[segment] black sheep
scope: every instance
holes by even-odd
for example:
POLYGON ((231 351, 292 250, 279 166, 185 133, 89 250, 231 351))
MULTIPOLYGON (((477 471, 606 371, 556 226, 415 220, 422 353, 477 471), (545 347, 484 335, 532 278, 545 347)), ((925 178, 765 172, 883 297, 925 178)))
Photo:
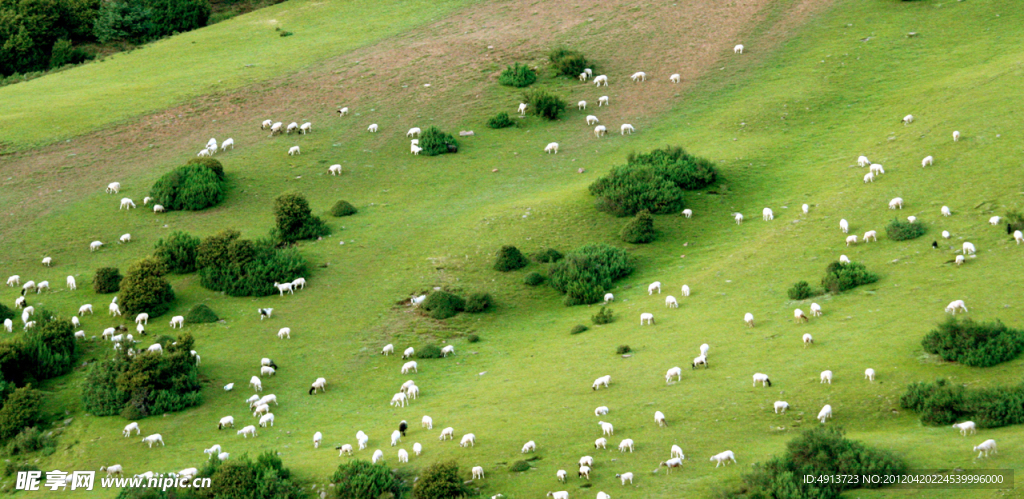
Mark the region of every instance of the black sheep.
POLYGON ((933 241, 932 246, 933 249, 938 249, 938 245, 937 241, 933 241))
POLYGON ((399 430, 402 436, 405 436, 408 426, 407 422, 405 420, 401 421, 399 426, 399 430))

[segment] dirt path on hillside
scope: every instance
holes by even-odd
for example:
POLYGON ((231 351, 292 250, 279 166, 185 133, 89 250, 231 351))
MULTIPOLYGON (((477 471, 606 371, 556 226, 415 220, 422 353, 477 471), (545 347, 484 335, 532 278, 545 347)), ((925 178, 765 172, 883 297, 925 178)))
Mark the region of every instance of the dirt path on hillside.
POLYGON ((615 103, 601 113, 607 123, 630 122, 640 128, 671 107, 674 95, 684 93, 689 83, 725 63, 736 43, 744 43, 749 53, 731 61, 748 65, 775 48, 809 17, 831 5, 832 0, 792 0, 772 26, 762 26, 778 0, 604 1, 495 0, 473 6, 427 26, 329 60, 298 73, 222 95, 209 96, 117 126, 40 149, 0 156, 0 200, 4 216, 0 218, 0 238, 18 237, 17 227, 43 217, 59 199, 76 199, 102 190, 108 182, 128 177, 154 163, 153 156, 164 151, 197 150, 210 137, 223 137, 225 129, 246 131, 234 134, 237 143, 262 136, 257 124, 270 116, 304 116, 315 122, 332 118, 340 103, 358 110, 386 98, 391 105, 399 104, 406 114, 430 115, 430 107, 445 102, 448 114, 468 114, 470 104, 490 85, 495 85, 497 73, 488 69, 523 60, 540 60, 549 49, 559 44, 584 51, 612 81, 615 103), (645 71, 651 79, 666 80, 671 73, 682 74, 682 85, 632 84, 628 78, 634 71, 645 71), (756 46, 744 38, 760 27, 756 46))

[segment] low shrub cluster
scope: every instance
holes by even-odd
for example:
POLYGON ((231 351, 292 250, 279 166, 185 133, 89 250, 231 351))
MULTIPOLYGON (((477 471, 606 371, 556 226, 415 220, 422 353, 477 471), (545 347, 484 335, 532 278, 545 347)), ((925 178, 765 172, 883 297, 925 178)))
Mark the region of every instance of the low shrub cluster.
POLYGON ((824 290, 812 288, 806 281, 799 281, 787 291, 788 297, 792 300, 802 300, 823 294, 824 290))
POLYGON ((656 237, 656 233, 654 227, 654 221, 653 217, 648 210, 641 210, 634 218, 624 226, 620 233, 620 237, 624 242, 636 244, 644 244, 652 242, 656 237))
POLYGON ((489 128, 495 129, 499 129, 514 126, 515 122, 510 118, 507 112, 501 112, 496 115, 488 120, 487 124, 489 128))
POLYGON ((559 97, 542 90, 534 90, 523 93, 523 99, 528 105, 528 110, 531 114, 551 120, 557 120, 560 114, 566 111, 567 105, 565 101, 559 97))
POLYGON ((0 409, 0 441, 5 441, 20 434, 30 427, 34 426, 40 419, 40 406, 43 398, 42 393, 34 389, 29 385, 15 389, 3 400, 3 405, 0 409))
POLYGON ((189 163, 170 172, 159 178, 150 191, 150 195, 156 203, 161 205, 168 210, 183 210, 198 211, 218 204, 225 198, 225 188, 223 184, 223 168, 217 160, 203 158, 207 161, 189 163))
POLYGON ((37 323, 36 327, 27 330, 21 337, 0 342, 0 373, 3 377, 0 381, 0 398, 6 393, 8 382, 18 386, 48 379, 66 374, 72 370, 79 353, 77 343, 74 337, 74 330, 70 320, 63 317, 56 317, 49 310, 41 309, 36 311, 34 317, 37 323))
POLYGON ((450 134, 443 132, 434 125, 421 132, 419 145, 422 149, 421 154, 428 156, 435 156, 443 154, 458 152, 458 143, 454 137, 450 134))
POLYGON ((20 454, 25 454, 48 448, 55 451, 56 443, 54 438, 34 427, 27 427, 10 440, 6 448, 7 453, 12 456, 20 454))
POLYGON ((1007 223, 1007 233, 1011 235, 1013 231, 1019 230, 1024 231, 1024 214, 1016 210, 1010 210, 1004 215, 1007 223))
POLYGON ((466 301, 465 310, 468 313, 480 313, 485 311, 493 306, 493 300, 490 294, 477 292, 470 294, 466 301))
POLYGON ((331 233, 323 220, 313 215, 308 202, 303 195, 296 193, 286 193, 277 197, 274 202, 273 212, 275 217, 276 226, 271 232, 272 237, 283 243, 292 243, 300 240, 315 239, 331 233))
POLYGON ((964 365, 975 367, 988 367, 1012 360, 1024 350, 1024 331, 1009 328, 1000 322, 980 323, 967 319, 961 321, 951 317, 923 338, 922 345, 926 352, 938 355, 947 361, 958 362, 964 365))
POLYGON ((443 291, 436 291, 429 294, 420 307, 428 312, 431 317, 435 319, 442 320, 452 317, 465 310, 466 303, 464 299, 454 294, 443 291))
POLYGON ((196 261, 198 248, 202 241, 198 238, 182 231, 175 231, 169 235, 166 241, 162 238, 157 242, 154 252, 154 257, 161 261, 169 273, 186 274, 196 271, 196 261))
POLYGON ((947 425, 968 420, 973 421, 981 428, 993 428, 1024 423, 1024 384, 1013 386, 1001 386, 989 388, 969 388, 951 383, 944 379, 940 379, 933 383, 920 382, 909 385, 900 399, 900 408, 919 412, 922 423, 933 425, 947 425))
POLYGON ((729 496, 764 499, 775 498, 797 498, 838 499, 843 491, 859 488, 880 488, 883 484, 850 483, 851 481, 837 481, 829 483, 804 483, 805 475, 824 476, 859 476, 863 474, 904 474, 908 468, 904 461, 890 452, 869 447, 860 442, 846 439, 842 430, 831 425, 807 430, 787 444, 787 451, 781 456, 775 457, 763 464, 755 464, 752 471, 743 478, 746 486, 745 494, 734 493, 729 496))
POLYGON ((502 247, 499 251, 493 267, 496 271, 506 272, 520 269, 527 266, 529 262, 523 254, 515 246, 507 245, 502 247))
POLYGON ((558 75, 572 78, 576 78, 588 68, 594 69, 592 64, 586 59, 582 53, 564 48, 556 48, 549 53, 549 59, 558 75))
POLYGON ((148 416, 177 411, 200 404, 203 400, 198 375, 198 367, 190 351, 194 349, 194 338, 186 332, 174 343, 170 337, 157 338, 163 349, 163 354, 143 350, 130 357, 125 350, 117 350, 111 359, 93 364, 83 385, 82 399, 88 412, 99 417, 119 414, 126 419, 133 420, 148 416))
POLYGON ((468 343, 476 343, 480 341, 480 337, 478 335, 474 334, 468 334, 466 338, 468 343))
POLYGON ((130 265, 125 277, 121 282, 120 305, 124 313, 133 316, 140 313, 148 313, 152 319, 167 312, 175 299, 175 295, 169 283, 163 276, 166 270, 162 262, 154 257, 147 257, 130 265))
POLYGON ((596 315, 592 316, 592 320, 594 324, 601 325, 611 323, 614 319, 614 315, 612 310, 605 307, 601 307, 600 311, 596 315))
POLYGON ((537 78, 537 73, 524 64, 517 63, 512 66, 509 66, 499 75, 498 82, 502 85, 520 88, 528 86, 535 82, 537 78))
POLYGON ((630 154, 627 158, 627 164, 613 168, 609 174, 597 180, 589 186, 590 193, 597 197, 597 209, 619 217, 635 215, 644 209, 654 214, 676 213, 683 209, 684 191, 701 189, 717 181, 717 174, 712 161, 688 154, 680 147, 667 147, 644 154, 630 154))
POLYGON ((306 262, 296 248, 277 248, 273 240, 253 240, 240 239, 240 232, 232 230, 225 230, 204 239, 197 249, 196 266, 199 270, 200 284, 207 289, 224 292, 230 296, 266 296, 277 292, 273 282, 290 282, 299 277, 309 277, 306 262))
POLYGON ((570 334, 573 335, 579 334, 584 332, 590 329, 586 326, 581 324, 575 326, 570 330, 570 334))
POLYGON ((422 347, 416 351, 415 356, 421 359, 432 359, 441 358, 442 356, 441 348, 434 344, 427 344, 422 347))
POLYGON ((384 463, 372 464, 368 461, 356 459, 340 465, 331 478, 331 483, 335 485, 333 489, 334 497, 341 499, 378 499, 384 497, 401 498, 409 489, 408 484, 403 481, 384 463))
POLYGON ((560 252, 551 248, 549 248, 533 254, 533 259, 540 263, 553 263, 560 260, 565 256, 560 252))
POLYGON ((633 270, 633 266, 624 250, 607 245, 598 243, 585 245, 565 255, 565 257, 549 267, 548 281, 553 288, 566 295, 564 302, 567 306, 596 303, 603 300, 603 295, 611 286, 614 281, 630 274, 633 270))
POLYGON ((543 284, 545 280, 544 276, 539 273, 535 272, 531 272, 524 277, 524 283, 530 286, 537 286, 543 284))
POLYGON ((853 262, 845 265, 837 261, 832 263, 827 267, 825 276, 822 280, 822 286, 829 292, 836 294, 852 289, 858 286, 876 282, 879 277, 875 274, 867 271, 865 266, 859 263, 853 262))
POLYGON ((219 318, 214 311, 204 304, 197 304, 191 308, 185 316, 185 322, 191 324, 210 323, 217 322, 219 318))
POLYGON ((93 280, 93 288, 96 293, 101 294, 113 293, 119 291, 121 282, 123 277, 117 268, 105 267, 97 270, 93 280))
POLYGON ((619 345, 616 350, 616 354, 623 355, 632 352, 631 346, 627 345, 619 345))
POLYGON ((528 471, 530 469, 530 465, 527 461, 523 460, 517 460, 513 464, 509 466, 509 471, 515 473, 528 471))
POLYGON ((923 224, 915 222, 903 221, 895 218, 885 226, 886 233, 889 239, 896 241, 902 241, 915 239, 921 236, 927 231, 923 224))
POLYGON ((335 217, 341 217, 353 215, 357 213, 357 209, 350 203, 344 200, 340 200, 330 209, 330 214, 335 217))
POLYGON ((471 491, 463 485, 463 480, 459 475, 459 465, 454 461, 434 463, 422 471, 413 488, 413 495, 418 499, 449 499, 472 496, 471 491))
POLYGON ((211 487, 190 489, 169 489, 175 493, 168 498, 220 499, 225 498, 268 499, 302 499, 307 497, 306 491, 293 480, 290 469, 284 467, 277 451, 265 451, 254 460, 246 454, 223 461, 216 459, 210 459, 200 468, 197 478, 210 478, 211 487))

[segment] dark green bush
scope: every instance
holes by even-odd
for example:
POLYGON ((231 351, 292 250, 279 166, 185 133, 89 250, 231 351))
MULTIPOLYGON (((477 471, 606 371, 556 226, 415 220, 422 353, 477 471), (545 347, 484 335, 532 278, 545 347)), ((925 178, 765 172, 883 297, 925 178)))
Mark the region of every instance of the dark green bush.
POLYGON ((487 123, 488 127, 495 129, 499 129, 514 126, 515 123, 509 116, 506 112, 501 112, 489 119, 487 123))
POLYGON ((592 68, 586 58, 581 53, 563 48, 558 48, 553 50, 549 54, 549 59, 558 75, 572 78, 576 78, 588 67, 592 68))
POLYGON ((428 312, 432 318, 440 320, 446 319, 454 316, 465 309, 465 300, 458 296, 444 291, 436 291, 429 294, 420 307, 428 312))
POLYGON ((545 118, 549 120, 557 120, 560 114, 566 110, 567 106, 566 102, 559 97, 542 90, 527 91, 523 95, 523 100, 529 105, 528 109, 531 114, 545 118))
POLYGON ((974 367, 988 367, 1012 360, 1024 350, 1024 331, 1007 328, 1004 324, 998 321, 990 323, 977 323, 969 319, 959 321, 955 318, 950 318, 922 339, 922 346, 926 352, 938 355, 947 361, 951 361, 974 367))
POLYGON ((524 277, 524 283, 530 286, 537 286, 543 284, 545 280, 544 276, 536 272, 531 272, 524 277))
POLYGON ((1004 215, 1008 225, 1008 235, 1014 231, 1019 230, 1024 231, 1024 214, 1016 210, 1010 210, 1004 215))
POLYGON ((51 50, 49 67, 52 69, 59 68, 66 65, 73 64, 78 64, 92 58, 89 53, 77 47, 73 47, 72 42, 66 39, 60 39, 55 42, 51 50))
POLYGON ((509 468, 509 472, 524 472, 529 470, 530 466, 528 462, 524 460, 518 460, 513 463, 509 468))
POLYGON ((224 292, 230 296, 266 296, 277 292, 273 282, 290 282, 299 277, 309 277, 305 260, 295 248, 277 248, 272 240, 262 240, 254 241, 239 239, 240 233, 232 230, 225 230, 204 239, 197 250, 197 267, 199 268, 200 284, 207 289, 224 292))
POLYGON ((175 298, 174 293, 171 286, 163 276, 165 271, 163 264, 154 257, 147 257, 130 265, 121 285, 120 306, 126 314, 133 316, 140 313, 148 313, 151 318, 157 317, 167 312, 175 298))
POLYGON ((124 350, 117 350, 112 358, 92 365, 82 386, 82 398, 85 408, 90 414, 101 416, 120 414, 127 419, 132 419, 178 411, 201 404, 203 400, 196 362, 190 351, 194 349, 194 339, 188 332, 177 338, 176 345, 169 341, 157 341, 163 345, 163 354, 141 351, 130 358, 124 350))
POLYGON ((561 252, 551 248, 548 248, 533 255, 534 260, 540 263, 553 263, 558 261, 565 257, 561 252))
POLYGON ((521 252, 514 246, 510 245, 506 245, 500 249, 493 267, 496 271, 506 272, 520 269, 527 266, 529 262, 521 252))
POLYGON ((596 180, 589 188, 590 193, 598 198, 596 203, 597 209, 620 217, 634 215, 643 209, 655 214, 677 213, 683 209, 684 190, 697 190, 712 184, 717 178, 717 174, 710 160, 690 155, 680 148, 667 147, 647 154, 628 156, 626 165, 616 167, 607 175, 596 180))
POLYGON ((923 235, 926 231, 924 224, 915 222, 903 221, 894 218, 885 228, 888 238, 895 241, 902 241, 915 239, 923 235))
POLYGON ((214 311, 204 304, 197 304, 191 308, 185 316, 185 321, 190 324, 209 323, 216 322, 220 320, 214 311))
POLYGON ((40 419, 40 407, 43 397, 40 392, 28 385, 24 387, 15 389, 3 402, 3 406, 0 410, 0 441, 7 440, 17 435, 27 428, 35 425, 40 419))
POLYGON ((967 388, 961 385, 956 385, 941 379, 933 383, 916 383, 909 385, 900 400, 900 408, 919 412, 922 423, 934 425, 946 425, 967 420, 974 421, 980 428, 993 428, 1020 424, 1024 422, 1024 384, 986 388, 967 388))
POLYGON ((498 82, 502 85, 520 88, 528 86, 535 82, 537 78, 536 72, 531 69, 526 65, 517 62, 513 66, 509 66, 499 75, 498 82))
POLYGON ((119 42, 126 42, 136 44, 142 43, 154 36, 155 28, 152 22, 152 9, 142 2, 134 2, 109 1, 101 3, 94 26, 95 37, 102 43, 119 42))
POLYGON ((40 471, 38 467, 28 462, 19 462, 12 460, 5 460, 3 468, 4 476, 10 476, 15 475, 19 472, 24 471, 40 471))
POLYGON ((441 358, 442 356, 441 348, 434 344, 427 344, 422 347, 416 351, 415 356, 421 359, 432 359, 441 358))
POLYGON ((182 231, 175 231, 169 235, 166 241, 162 239, 158 240, 153 255, 162 262, 168 272, 179 274, 191 273, 197 270, 196 261, 198 248, 202 241, 198 238, 182 231))
POLYGON ((600 311, 596 315, 592 316, 593 323, 598 325, 611 323, 614 319, 613 311, 605 307, 601 307, 600 311))
POLYGON ((636 244, 645 244, 653 241, 656 237, 656 233, 654 227, 654 220, 649 211, 642 210, 629 222, 623 228, 620 233, 620 237, 624 242, 636 244))
POLYGON ((631 348, 627 345, 619 345, 616 350, 616 353, 620 355, 626 354, 632 352, 631 348))
POLYGON ((121 282, 123 277, 117 268, 105 267, 97 270, 93 280, 93 288, 95 292, 100 294, 113 293, 119 291, 121 282))
POLYGON ((792 300, 802 300, 822 294, 823 290, 814 289, 805 281, 799 281, 787 291, 788 297, 792 300))
POLYGON ((54 447, 56 444, 53 438, 45 434, 35 427, 29 427, 17 434, 8 444, 6 450, 9 455, 14 455, 30 453, 48 447, 54 447))
POLYGON ((77 343, 74 337, 74 330, 71 321, 62 317, 54 317, 48 310, 38 310, 37 315, 37 326, 26 332, 20 345, 20 360, 30 375, 36 380, 41 381, 66 374, 73 369, 77 354, 77 343))
POLYGON ((489 293, 471 293, 466 301, 465 310, 468 313, 478 313, 483 312, 489 308, 493 307, 493 300, 489 293))
POLYGON ((17 317, 17 313, 5 305, 0 304, 0 322, 7 319, 13 319, 17 317))
POLYGON ((209 0, 145 0, 146 4, 152 9, 152 20, 155 37, 163 37, 178 33, 182 33, 206 26, 211 13, 211 6, 209 0))
POLYGON ((864 265, 854 262, 844 265, 837 261, 832 263, 827 267, 825 276, 822 280, 822 286, 829 292, 836 294, 852 289, 858 286, 876 282, 879 278, 876 274, 868 272, 864 265))
POLYGON ((357 213, 357 209, 350 203, 344 200, 340 200, 330 209, 330 214, 335 217, 341 217, 353 215, 357 213))
POLYGON ((301 240, 314 239, 327 235, 331 232, 323 220, 313 215, 308 203, 303 195, 296 193, 285 193, 275 198, 273 212, 275 217, 276 225, 272 232, 272 236, 284 243, 290 243, 301 240))
POLYGON ((223 461, 215 459, 209 460, 199 468, 198 478, 210 478, 211 488, 191 489, 192 494, 186 495, 179 491, 188 489, 170 489, 178 494, 170 498, 222 499, 231 498, 260 499, 300 499, 308 497, 302 486, 291 480, 291 471, 284 466, 276 451, 265 451, 254 460, 246 454, 223 461))
POLYGON ((754 465, 752 472, 745 476, 746 493, 742 495, 737 494, 732 497, 762 498, 795 498, 840 499, 842 491, 860 488, 880 488, 883 484, 873 484, 850 480, 825 483, 805 483, 804 475, 825 476, 860 476, 864 474, 903 474, 908 468, 904 461, 888 451, 871 448, 859 442, 846 439, 841 428, 826 426, 807 430, 787 444, 787 451, 781 456, 770 459, 767 463, 754 465))
MULTIPOLYGON (((55 58, 54 49, 63 50, 67 41, 79 43, 92 41, 93 24, 100 6, 98 0, 67 0, 43 2, 35 1, 7 1, 0 2, 0 77, 48 70, 55 58)), ((66 57, 75 53, 76 49, 67 46, 66 57)))
POLYGON ((566 295, 564 302, 567 306, 596 303, 602 301, 605 292, 614 281, 630 274, 634 268, 625 251, 605 244, 588 244, 568 253, 563 259, 553 264, 549 269, 548 283, 556 290, 566 295))
POLYGON ((197 164, 193 163, 182 166, 164 175, 155 183, 150 192, 156 204, 161 204, 166 210, 183 210, 198 211, 218 204, 225 198, 225 190, 222 179, 218 176, 215 170, 204 164, 197 164))
POLYGON ((582 325, 577 325, 573 327, 570 331, 571 336, 572 335, 579 334, 588 330, 589 329, 587 326, 580 324, 582 325))
POLYGON ((464 487, 463 482, 459 475, 459 467, 455 461, 434 463, 426 468, 420 475, 413 488, 414 497, 418 499, 449 499, 458 498, 470 495, 470 491, 464 487))
POLYGON ((475 343, 480 341, 480 337, 478 335, 474 334, 470 334, 468 335, 467 335, 466 339, 468 343, 475 343))
POLYGON ((195 157, 197 158, 192 158, 186 162, 186 165, 200 165, 209 169, 221 180, 225 180, 225 175, 222 163, 215 159, 208 157, 195 157))
POLYGON ((435 156, 448 153, 458 153, 458 143, 452 135, 441 131, 436 127, 432 126, 421 132, 419 145, 422 149, 421 154, 428 156, 435 156))
POLYGON ((341 499, 378 499, 389 493, 393 498, 400 498, 406 488, 385 463, 372 464, 367 461, 357 459, 340 465, 333 475, 330 482, 334 484, 334 497, 341 499))

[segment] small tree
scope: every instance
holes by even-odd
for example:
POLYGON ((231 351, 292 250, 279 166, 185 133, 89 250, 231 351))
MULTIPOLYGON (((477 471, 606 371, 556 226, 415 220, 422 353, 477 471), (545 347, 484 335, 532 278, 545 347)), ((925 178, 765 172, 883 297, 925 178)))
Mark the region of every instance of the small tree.
POLYGON ((133 315, 144 312, 149 314, 151 318, 157 317, 167 312, 175 298, 174 293, 169 283, 163 278, 164 267, 160 261, 153 257, 148 257, 134 263, 130 266, 122 283, 120 298, 121 307, 126 314, 133 315))
POLYGON ((535 82, 537 78, 536 72, 525 65, 517 62, 514 66, 509 66, 499 75, 498 82, 502 85, 520 88, 528 86, 535 82))
POLYGON ((273 211, 276 222, 276 227, 272 233, 278 240, 287 243, 308 239, 313 239, 329 234, 330 230, 322 219, 313 215, 308 203, 303 195, 296 193, 285 193, 275 199, 273 211))
POLYGON ((153 256, 162 262, 168 272, 179 274, 184 274, 196 271, 197 250, 201 242, 199 238, 182 231, 174 231, 166 240, 162 239, 158 240, 153 256))
POLYGON ((25 428, 33 426, 39 419, 40 415, 39 410, 43 396, 39 391, 32 389, 31 384, 17 389, 7 397, 0 409, 0 440, 6 440, 22 432, 25 428))
POLYGON ((593 323, 598 325, 607 324, 613 322, 614 318, 613 311, 605 307, 601 307, 600 311, 596 315, 592 316, 593 323))
POLYGON ((620 236, 623 241, 635 244, 645 244, 651 242, 655 239, 656 235, 654 227, 654 220, 649 211, 643 210, 636 215, 636 217, 626 224, 621 231, 620 236))
POLYGON ((805 281, 800 281, 787 291, 788 297, 792 300, 803 300, 822 293, 820 291, 812 289, 810 285, 805 281))
POLYGON ((508 113, 504 112, 500 112, 489 120, 487 124, 489 128, 498 129, 514 126, 515 122, 509 117, 508 113))
POLYGON ((896 241, 901 241, 915 239, 923 235, 927 231, 924 225, 916 222, 912 223, 908 221, 902 221, 894 218, 886 227, 886 232, 889 239, 896 241))
POLYGON ((330 479, 335 486, 333 489, 335 497, 339 499, 378 499, 388 494, 395 498, 401 497, 402 488, 401 484, 389 467, 383 463, 373 464, 364 460, 355 460, 341 464, 330 479))
POLYGON ((97 270, 93 280, 93 287, 95 292, 100 294, 113 293, 119 291, 123 277, 117 268, 105 267, 97 270))
POLYGON ((335 217, 341 217, 353 215, 357 213, 357 209, 350 203, 344 200, 340 200, 330 209, 330 214, 335 217))
POLYGON ((579 74, 583 73, 588 67, 592 69, 591 63, 579 52, 562 48, 553 49, 549 55, 549 59, 558 75, 573 78, 577 78, 579 74))
POLYGON ((185 210, 198 211, 218 204, 225 198, 225 191, 223 183, 223 169, 217 161, 211 159, 207 162, 186 164, 166 174, 155 183, 150 192, 156 203, 160 204, 169 210, 185 210))
POLYGON ((534 90, 523 93, 523 99, 529 106, 528 108, 532 114, 551 120, 557 120, 560 114, 566 110, 567 106, 566 102, 560 98, 554 95, 541 90, 534 90))
POLYGON ((421 154, 429 156, 434 156, 449 153, 458 153, 458 144, 453 136, 440 130, 436 127, 432 126, 424 130, 421 134, 419 145, 422 149, 421 154))
POLYGON ((826 275, 822 280, 822 286, 831 293, 836 294, 849 290, 861 285, 873 283, 878 280, 878 275, 867 271, 865 266, 856 262, 844 264, 837 261, 831 263, 826 270, 826 275))
POLYGON ((435 463, 426 468, 415 483, 413 488, 414 496, 418 499, 449 499, 462 497, 468 495, 468 491, 464 488, 462 480, 459 476, 459 465, 454 461, 435 463))
POLYGON ((511 245, 507 245, 502 247, 498 254, 497 258, 493 267, 496 271, 506 272, 520 269, 528 265, 528 261, 516 247, 511 245))
POLYGON ((955 318, 950 318, 927 335, 922 341, 923 348, 926 352, 939 355, 945 360, 959 362, 964 365, 978 367, 988 367, 1014 359, 1024 350, 1024 331, 1009 328, 998 321, 990 323, 978 323, 968 319, 959 321, 955 318))
POLYGON ((420 307, 430 313, 431 318, 441 320, 446 319, 456 315, 465 309, 465 300, 458 296, 444 291, 436 291, 429 294, 420 307))

